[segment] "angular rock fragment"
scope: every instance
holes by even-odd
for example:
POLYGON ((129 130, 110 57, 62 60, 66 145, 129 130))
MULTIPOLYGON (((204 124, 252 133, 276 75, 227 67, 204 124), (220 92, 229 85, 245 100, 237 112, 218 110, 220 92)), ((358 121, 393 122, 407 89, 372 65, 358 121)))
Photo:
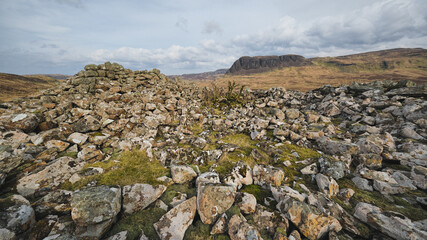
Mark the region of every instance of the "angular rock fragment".
POLYGON ((211 224, 215 222, 217 218, 228 210, 233 204, 235 200, 235 189, 231 186, 227 185, 215 184, 204 184, 199 187, 197 194, 197 209, 200 216, 202 222, 206 224, 211 224))
POLYGON ((318 174, 317 174, 315 178, 318 186, 320 190, 321 191, 328 195, 330 197, 336 196, 338 194, 339 190, 339 186, 336 181, 332 178, 328 178, 328 177, 320 173, 318 174))
POLYGON ((5 235, 3 236, 13 236, 24 232, 30 229, 35 223, 35 213, 29 201, 22 196, 14 194, 6 198, 0 199, 0 203, 2 207, 0 210, 0 228, 5 235))
POLYGON ((197 174, 190 166, 180 166, 174 165, 172 166, 171 167, 171 172, 172 178, 175 183, 181 184, 187 182, 191 180, 198 175, 197 174))
POLYGON ((245 240, 249 239, 256 240, 260 240, 262 239, 260 234, 258 230, 253 226, 247 223, 246 218, 245 220, 243 216, 240 216, 236 214, 229 220, 228 227, 228 233, 230 237, 231 240, 245 240))
POLYGON ((197 206, 196 197, 192 197, 184 202, 171 209, 171 210, 161 217, 159 221, 154 224, 154 227, 160 239, 165 240, 175 239, 180 240, 178 239, 183 239, 185 232, 192 222, 196 212, 197 206))
POLYGON ((85 237, 90 238, 100 238, 109 228, 114 221, 121 208, 121 189, 119 188, 104 186, 100 186, 96 187, 91 187, 75 192, 72 197, 71 206, 72 209, 71 214, 73 221, 77 224, 76 235, 83 238, 85 237))
POLYGON ((312 240, 321 238, 330 231, 339 231, 342 229, 341 225, 338 220, 333 217, 321 214, 315 209, 304 203, 297 201, 292 201, 287 210, 287 215, 290 220, 295 224, 303 235, 312 240))
POLYGON ((280 186, 282 181, 284 178, 284 173, 281 169, 270 166, 259 165, 255 165, 252 172, 254 184, 261 185, 259 186, 269 187, 270 185, 275 186, 280 186))
POLYGON ((26 196, 31 196, 38 192, 40 189, 48 187, 53 188, 57 187, 61 184, 69 179, 74 173, 80 171, 84 165, 78 159, 74 159, 70 157, 62 157, 52 162, 50 165, 49 165, 39 172, 28 175, 22 178, 18 181, 17 190, 21 195, 26 196))
POLYGON ((162 185, 157 186, 153 186, 148 184, 140 184, 138 183, 136 184, 124 186, 122 190, 123 200, 123 209, 125 213, 130 214, 140 210, 145 209, 149 205, 158 199, 163 193, 166 189, 166 186, 162 185))
POLYGON ((227 215, 225 213, 221 215, 216 222, 212 227, 212 229, 210 233, 212 235, 225 233, 227 231, 227 227, 228 219, 227 215))

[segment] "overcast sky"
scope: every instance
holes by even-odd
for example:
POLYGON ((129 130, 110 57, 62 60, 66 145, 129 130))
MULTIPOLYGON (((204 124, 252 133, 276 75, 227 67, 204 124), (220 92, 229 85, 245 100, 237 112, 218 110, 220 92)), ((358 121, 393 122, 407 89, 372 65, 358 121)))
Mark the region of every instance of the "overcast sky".
POLYGON ((243 0, 107 0, 0 0, 0 72, 21 74, 40 73, 51 73, 74 74, 81 70, 88 63, 118 62, 128 68, 135 70, 158 68, 166 74, 175 74, 210 71, 222 68, 229 68, 233 62, 241 56, 299 54, 306 57, 325 56, 334 56, 399 47, 427 47, 427 0, 243 0))

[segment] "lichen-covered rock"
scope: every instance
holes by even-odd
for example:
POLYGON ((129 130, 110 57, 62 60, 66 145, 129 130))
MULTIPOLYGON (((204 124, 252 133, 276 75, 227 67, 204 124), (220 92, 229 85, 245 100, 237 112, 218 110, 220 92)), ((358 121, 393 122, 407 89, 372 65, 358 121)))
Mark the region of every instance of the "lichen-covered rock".
POLYGON ((241 188, 244 185, 251 185, 253 182, 252 170, 251 167, 243 162, 238 162, 230 174, 230 175, 225 178, 224 181, 227 184, 234 186, 236 190, 241 188))
POLYGON ((231 240, 245 240, 249 239, 256 240, 260 240, 262 239, 260 234, 258 230, 253 226, 248 223, 244 217, 236 214, 229 220, 228 227, 228 233, 230 237, 231 240))
POLYGON ((23 131, 27 133, 34 131, 38 126, 40 122, 40 120, 35 114, 29 113, 19 113, 21 114, 14 115, 5 125, 6 129, 13 130, 18 129, 23 131))
POLYGON ((321 137, 316 140, 316 142, 321 150, 328 154, 335 155, 350 154, 354 154, 358 152, 359 150, 359 146, 353 143, 350 143, 342 141, 338 141, 332 140, 327 137, 321 137))
POLYGON ((210 234, 212 235, 225 233, 227 231, 227 227, 228 219, 227 215, 225 213, 221 215, 216 222, 212 227, 210 234))
POLYGON ((88 135, 82 133, 76 132, 74 133, 73 133, 67 138, 67 142, 68 141, 75 144, 82 145, 87 141, 88 137, 88 135))
POLYGON ((356 205, 355 210, 354 216, 363 222, 368 224, 373 227, 392 238, 401 240, 408 239, 427 239, 427 232, 425 229, 421 229, 411 221, 411 220, 400 214, 388 212, 384 212, 379 208, 370 204, 361 202, 356 205))
POLYGON ((172 166, 171 167, 171 172, 172 178, 175 183, 181 184, 187 182, 191 180, 198 175, 197 174, 190 166, 180 166, 174 165, 172 166))
POLYGON ((80 225, 88 225, 100 223, 100 222, 112 219, 120 212, 121 206, 121 192, 120 188, 117 188, 105 186, 101 186, 97 187, 92 187, 81 190, 74 193, 72 199, 71 203, 72 211, 72 215, 73 221, 80 225))
POLYGON ((201 174, 197 177, 196 182, 196 186, 199 190, 199 186, 206 183, 220 183, 220 179, 218 174, 214 172, 206 172, 201 174))
POLYGON ((277 202, 279 202, 283 200, 287 197, 291 197, 295 199, 300 201, 304 201, 306 199, 306 195, 304 195, 293 189, 287 186, 282 186, 277 188, 271 187, 271 191, 274 198, 277 202))
POLYGON ((275 231, 279 228, 282 231, 286 233, 289 227, 289 223, 284 214, 282 214, 276 211, 272 211, 272 210, 259 204, 258 204, 256 208, 256 211, 250 215, 252 218, 255 226, 256 226, 259 231, 264 230, 268 232, 269 234, 273 235, 275 231))
POLYGON ((321 238, 330 231, 341 231, 342 227, 338 220, 331 216, 326 216, 322 214, 315 208, 302 202, 296 201, 292 201, 288 206, 286 213, 288 217, 298 228, 303 235, 312 240, 321 238))
POLYGON ((383 145, 384 143, 381 137, 376 135, 369 135, 368 137, 360 139, 359 140, 357 143, 360 149, 360 153, 364 153, 381 154, 383 151, 383 145))
POLYGON ((339 191, 339 186, 336 181, 332 178, 328 178, 328 177, 320 173, 318 174, 317 174, 315 178, 318 186, 320 190, 321 191, 328 195, 329 197, 333 197, 337 195, 339 191))
POLYGON ((249 214, 255 212, 256 207, 257 203, 255 196, 249 193, 243 192, 240 197, 238 204, 239 207, 241 211, 245 214, 249 214))
POLYGON ((75 192, 72 198, 71 205, 72 209, 71 214, 73 221, 77 224, 76 234, 81 237, 98 238, 102 236, 109 228, 114 221, 121 208, 121 189, 119 188, 104 186, 99 186, 97 187, 91 187, 75 192))
POLYGON ((187 229, 191 224, 194 218, 197 208, 196 197, 192 197, 182 203, 171 209, 171 210, 161 217, 159 221, 154 224, 154 227, 160 239, 165 240, 182 240, 187 229))
POLYGON ((124 186, 122 190, 123 198, 123 208, 125 213, 130 214, 143 209, 158 199, 163 193, 166 189, 166 186, 162 185, 157 186, 153 186, 148 184, 134 184, 132 185, 124 186))
POLYGON ((45 145, 48 149, 51 148, 55 148, 60 152, 64 151, 68 148, 70 144, 66 142, 58 140, 51 140, 47 142, 46 141, 45 145))
POLYGON ((3 240, 15 240, 16 234, 13 232, 5 228, 0 228, 0 239, 3 240))
POLYGON ((197 209, 200 216, 202 222, 206 224, 211 224, 215 222, 217 218, 227 211, 234 203, 236 194, 235 190, 232 186, 219 184, 208 184, 200 185, 197 193, 197 209))
POLYGON ((48 215, 65 215, 71 213, 71 200, 73 192, 65 190, 58 190, 49 193, 34 203, 33 202, 33 206, 38 217, 42 217, 48 215))
POLYGON ((381 155, 375 154, 359 154, 357 160, 358 158, 359 163, 371 169, 377 169, 381 168, 382 164, 382 159, 381 155))
POLYGON ((5 235, 10 236, 19 234, 28 230, 35 224, 35 213, 29 201, 20 195, 12 195, 6 198, 0 199, 0 203, 2 208, 0 210, 0 229, 6 229, 9 231, 3 230, 5 235))
POLYGON ((84 164, 77 159, 69 157, 63 157, 51 162, 51 164, 46 166, 43 170, 23 177, 18 181, 17 190, 21 195, 26 196, 31 196, 38 192, 41 188, 49 188, 53 189, 57 187, 64 182, 70 179, 73 174, 81 170, 84 164))
POLYGON ((253 174, 253 178, 254 184, 255 184, 266 187, 273 186, 280 186, 285 174, 283 170, 270 166, 259 165, 255 165, 252 172, 253 174))

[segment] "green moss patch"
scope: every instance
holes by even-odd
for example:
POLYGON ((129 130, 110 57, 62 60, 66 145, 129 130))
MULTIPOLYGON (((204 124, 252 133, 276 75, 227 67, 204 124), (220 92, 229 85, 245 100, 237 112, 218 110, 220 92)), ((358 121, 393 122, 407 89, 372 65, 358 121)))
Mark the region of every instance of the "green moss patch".
POLYGON ((189 185, 183 184, 175 184, 170 186, 169 186, 165 192, 163 194, 160 199, 167 204, 170 205, 171 202, 173 198, 177 196, 181 193, 187 194, 187 199, 192 198, 190 197, 196 196, 196 188, 192 187, 187 186, 189 185))
POLYGON ((241 214, 240 213, 240 208, 238 206, 234 205, 228 209, 225 213, 228 218, 229 219, 230 219, 235 215, 241 214))
POLYGON ((118 221, 113 227, 107 235, 111 236, 118 233, 122 231, 128 231, 127 240, 134 240, 139 239, 142 229, 145 235, 150 239, 154 240, 159 238, 153 226, 153 224, 157 222, 166 212, 165 210, 158 208, 149 208, 137 212, 131 215, 125 216, 118 221))
POLYGON ((58 157, 58 158, 67 156, 68 157, 75 158, 73 159, 77 158, 77 156, 78 152, 60 152, 57 157, 58 157))
POLYGON ((257 203, 265 206, 269 208, 274 210, 277 204, 277 202, 273 201, 270 205, 270 206, 265 205, 265 200, 263 199, 269 198, 273 198, 272 192, 268 190, 261 187, 257 185, 251 184, 253 185, 246 185, 239 191, 249 193, 255 196, 257 203))
POLYGON ((170 174, 169 170, 162 165, 158 160, 154 159, 150 160, 144 151, 134 150, 133 151, 123 152, 119 156, 110 158, 110 160, 86 165, 82 171, 90 167, 99 167, 105 170, 103 174, 86 177, 73 184, 68 182, 62 185, 62 189, 75 190, 81 188, 91 182, 96 181, 98 185, 117 185, 121 186, 134 184, 137 183, 146 183, 155 185, 160 183, 156 179, 161 176, 170 174))
POLYGON ((316 151, 312 149, 292 144, 286 144, 282 146, 281 145, 280 150, 282 150, 281 158, 282 162, 286 161, 288 160, 292 162, 305 160, 310 158, 316 160, 321 157, 321 154, 316 151), (298 154, 298 157, 292 154, 295 152, 298 154))
POLYGON ((197 220, 191 225, 190 225, 185 234, 184 239, 187 240, 228 240, 230 239, 227 234, 210 235, 210 225, 208 224, 204 224, 200 221, 202 220, 197 220))

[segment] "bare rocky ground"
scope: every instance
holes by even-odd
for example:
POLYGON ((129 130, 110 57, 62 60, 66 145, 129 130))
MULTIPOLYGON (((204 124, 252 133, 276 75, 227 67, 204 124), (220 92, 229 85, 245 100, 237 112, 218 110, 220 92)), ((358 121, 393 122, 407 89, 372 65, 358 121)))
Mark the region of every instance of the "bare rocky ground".
POLYGON ((223 96, 216 96, 211 90, 203 90, 167 78, 157 70, 132 72, 117 64, 106 63, 99 65, 87 65, 85 69, 59 86, 31 98, 0 104, 0 239, 265 239, 427 239, 427 117, 426 86, 414 86, 411 82, 379 82, 336 87, 325 86, 305 93, 277 88, 257 91, 229 92, 223 96))

